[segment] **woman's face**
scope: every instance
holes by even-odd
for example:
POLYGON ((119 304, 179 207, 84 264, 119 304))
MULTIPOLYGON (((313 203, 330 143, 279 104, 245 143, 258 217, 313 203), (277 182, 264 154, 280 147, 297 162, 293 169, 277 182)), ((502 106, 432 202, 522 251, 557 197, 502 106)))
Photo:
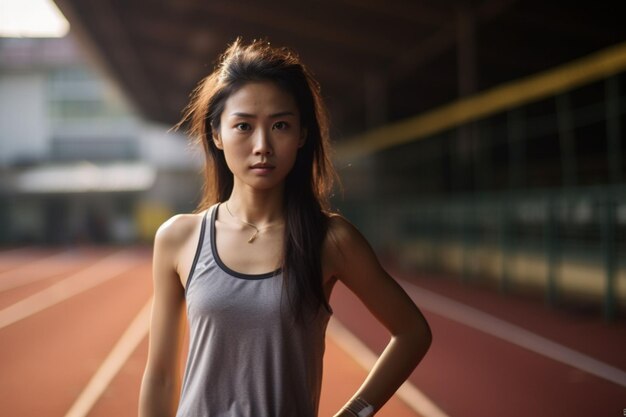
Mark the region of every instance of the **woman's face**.
POLYGON ((304 144, 306 133, 300 126, 300 115, 294 98, 275 84, 268 81, 246 83, 226 100, 224 110, 221 115, 219 132, 213 138, 216 147, 223 150, 227 164, 234 176, 234 180, 257 189, 267 189, 281 185, 294 164, 298 150, 304 144), (257 164, 266 164, 259 168, 257 164))

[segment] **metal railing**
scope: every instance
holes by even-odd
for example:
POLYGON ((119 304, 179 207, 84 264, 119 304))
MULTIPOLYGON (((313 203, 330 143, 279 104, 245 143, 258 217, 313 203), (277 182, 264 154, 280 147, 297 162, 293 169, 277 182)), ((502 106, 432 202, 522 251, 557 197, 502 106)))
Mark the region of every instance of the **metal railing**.
POLYGON ((399 261, 427 270, 455 272, 465 283, 486 279, 494 280, 502 292, 515 291, 517 287, 533 287, 542 289, 547 304, 556 305, 568 297, 584 297, 600 304, 606 320, 616 319, 620 302, 626 304, 626 271, 620 260, 626 253, 626 185, 550 190, 525 190, 521 192, 475 193, 423 199, 388 200, 361 202, 344 202, 340 207, 341 211, 359 225, 377 249, 397 253, 399 261))

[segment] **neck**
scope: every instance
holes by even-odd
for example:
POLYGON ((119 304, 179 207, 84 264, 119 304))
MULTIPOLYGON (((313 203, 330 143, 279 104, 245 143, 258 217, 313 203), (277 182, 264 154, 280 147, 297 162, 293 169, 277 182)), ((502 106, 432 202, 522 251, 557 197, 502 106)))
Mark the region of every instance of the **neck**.
POLYGON ((283 188, 279 187, 269 190, 257 190, 246 187, 242 187, 235 183, 228 201, 228 206, 233 215, 246 222, 251 223, 259 227, 280 222, 284 219, 283 206, 283 188))

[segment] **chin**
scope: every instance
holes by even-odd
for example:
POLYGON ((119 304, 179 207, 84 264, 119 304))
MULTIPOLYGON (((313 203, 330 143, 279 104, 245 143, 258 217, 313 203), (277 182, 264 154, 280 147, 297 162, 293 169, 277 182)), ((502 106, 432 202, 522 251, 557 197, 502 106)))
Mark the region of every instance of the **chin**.
POLYGON ((281 187, 285 184, 284 178, 282 181, 270 180, 266 178, 260 178, 250 181, 244 181, 244 185, 245 184, 249 187, 256 190, 271 190, 275 188, 281 187))

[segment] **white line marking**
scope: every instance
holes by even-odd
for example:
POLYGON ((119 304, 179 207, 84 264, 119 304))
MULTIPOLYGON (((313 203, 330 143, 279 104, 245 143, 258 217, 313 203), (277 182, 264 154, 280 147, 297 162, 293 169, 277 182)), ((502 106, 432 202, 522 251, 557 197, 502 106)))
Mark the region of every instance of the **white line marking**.
POLYGON ((474 308, 422 288, 409 282, 401 281, 401 283, 413 287, 415 291, 411 291, 411 296, 418 306, 473 328, 557 361, 615 383, 626 388, 626 372, 620 369, 531 332, 519 326, 510 323, 474 308))
MULTIPOLYGON (((351 355, 359 365, 368 371, 372 369, 377 359, 376 355, 334 317, 331 317, 327 331, 333 339, 340 347, 351 355)), ((410 381, 407 381, 394 393, 411 408, 419 414, 425 417, 450 417, 444 412, 437 405, 413 385, 410 381)))
POLYGON ((0 292, 5 291, 37 281, 49 278, 57 274, 65 272, 69 267, 68 262, 63 262, 63 258, 73 251, 69 250, 46 257, 37 259, 32 262, 27 263, 15 268, 0 272, 0 292))
POLYGON ((17 302, 10 306, 0 311, 0 329, 19 321, 102 283, 121 274, 131 268, 139 264, 142 261, 125 250, 121 250, 101 260, 61 281, 56 283, 45 289, 17 302))
POLYGON ((152 300, 152 298, 142 309, 129 326, 113 348, 107 357, 102 363, 64 417, 86 417, 90 411, 143 339, 148 333, 152 300))

